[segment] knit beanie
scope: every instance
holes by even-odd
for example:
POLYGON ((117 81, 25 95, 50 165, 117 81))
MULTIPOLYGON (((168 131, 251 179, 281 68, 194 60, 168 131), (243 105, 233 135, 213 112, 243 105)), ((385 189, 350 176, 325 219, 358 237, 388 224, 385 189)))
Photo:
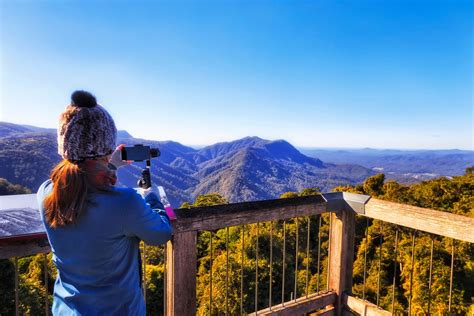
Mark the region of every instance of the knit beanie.
POLYGON ((58 131, 58 153, 65 159, 72 161, 80 161, 86 159, 91 159, 108 155, 115 150, 117 132, 115 124, 111 116, 101 105, 97 104, 96 98, 90 93, 85 91, 75 91, 71 96, 71 103, 60 116, 58 131))

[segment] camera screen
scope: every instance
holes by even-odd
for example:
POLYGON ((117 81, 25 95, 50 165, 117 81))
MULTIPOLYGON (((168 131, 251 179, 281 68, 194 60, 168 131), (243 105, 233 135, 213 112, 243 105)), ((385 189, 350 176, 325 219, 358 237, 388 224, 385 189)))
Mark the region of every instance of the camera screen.
POLYGON ((131 147, 124 147, 121 151, 122 157, 121 155, 122 160, 137 161, 142 161, 150 159, 150 146, 135 146, 131 147))

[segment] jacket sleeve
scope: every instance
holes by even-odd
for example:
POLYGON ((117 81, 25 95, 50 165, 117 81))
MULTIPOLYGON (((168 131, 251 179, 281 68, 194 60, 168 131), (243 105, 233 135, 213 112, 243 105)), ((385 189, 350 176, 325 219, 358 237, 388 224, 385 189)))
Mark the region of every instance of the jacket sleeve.
POLYGON ((171 239, 172 233, 172 227, 168 218, 165 212, 161 212, 159 208, 160 204, 154 203, 155 201, 150 200, 156 210, 152 209, 152 206, 145 201, 140 195, 133 191, 128 201, 126 210, 124 227, 125 235, 137 237, 142 240, 151 245, 157 245, 162 244, 171 239))
POLYGON ((170 222, 170 219, 168 215, 165 210, 164 206, 161 202, 159 198, 155 192, 152 192, 146 196, 145 199, 146 203, 148 203, 154 211, 160 213, 158 214, 165 216, 170 222))

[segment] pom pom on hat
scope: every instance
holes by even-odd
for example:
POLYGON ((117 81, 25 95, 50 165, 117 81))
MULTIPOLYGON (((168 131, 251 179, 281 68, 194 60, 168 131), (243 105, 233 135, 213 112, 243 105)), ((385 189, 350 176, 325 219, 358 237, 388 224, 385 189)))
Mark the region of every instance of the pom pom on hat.
POLYGON ((114 121, 110 115, 101 105, 97 104, 96 98, 90 92, 82 91, 75 91, 71 96, 71 103, 60 116, 58 131, 58 153, 65 159, 72 161, 78 161, 100 157, 111 154, 115 150, 117 132, 114 121))
POLYGON ((73 92, 71 96, 71 104, 72 106, 81 107, 91 108, 97 106, 97 102, 95 96, 90 93, 86 91, 80 90, 73 92))

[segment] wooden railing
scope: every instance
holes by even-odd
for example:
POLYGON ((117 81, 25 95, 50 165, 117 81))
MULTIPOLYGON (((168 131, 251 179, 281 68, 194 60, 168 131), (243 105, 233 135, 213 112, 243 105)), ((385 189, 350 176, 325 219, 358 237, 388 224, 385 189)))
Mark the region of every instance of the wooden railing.
MULTIPOLYGON (((374 199, 370 199, 366 196, 347 193, 331 193, 318 196, 313 196, 229 204, 216 206, 175 210, 178 220, 174 222, 174 235, 172 241, 168 243, 166 253, 166 311, 167 315, 196 315, 197 236, 199 232, 216 230, 232 226, 244 225, 318 215, 329 212, 330 216, 328 264, 328 291, 303 296, 262 310, 257 310, 255 314, 264 315, 296 315, 318 311, 316 315, 340 315, 348 313, 358 315, 392 315, 377 306, 351 294, 355 235, 355 218, 357 214, 370 218, 422 231, 472 243, 474 242, 474 218, 470 218, 443 212, 374 199)), ((0 258, 9 258, 49 252, 50 249, 44 232, 32 235, 16 236, 0 239, 0 258)))
MULTIPOLYGON (((167 310, 169 315, 196 315, 196 259, 197 233, 200 231, 215 230, 227 227, 288 219, 319 214, 326 212, 326 202, 322 196, 313 196, 295 198, 239 203, 191 209, 182 209, 176 210, 177 220, 175 224, 175 230, 172 242, 167 245, 167 270, 168 274, 167 283, 167 310)), ((285 304, 284 308, 285 314, 292 315, 295 311, 300 310, 300 305, 306 304, 306 300, 300 304, 285 304)), ((311 301, 324 300, 325 304, 321 308, 334 303, 335 295, 315 297, 311 301)), ((339 261, 338 256, 334 255, 334 262, 339 261)), ((279 306, 273 306, 273 310, 278 310, 279 306)), ((334 279, 338 278, 334 273, 334 279)))
MULTIPOLYGON (((417 234, 428 233, 431 239, 431 253, 429 257, 429 280, 428 291, 431 292, 433 255, 433 245, 434 237, 446 237, 451 239, 450 246, 451 250, 450 267, 450 277, 449 284, 445 284, 449 289, 449 308, 443 314, 451 314, 451 302, 453 290, 453 277, 455 250, 455 241, 474 243, 474 218, 435 210, 381 200, 372 198, 364 205, 364 209, 358 211, 358 215, 368 218, 367 223, 369 219, 377 220, 389 224, 395 225, 394 248, 394 266, 396 272, 397 266, 397 245, 398 247, 397 239, 402 230, 409 231, 411 241, 410 280, 408 303, 408 309, 401 312, 394 311, 394 301, 395 277, 393 278, 391 312, 385 311, 376 305, 360 298, 356 297, 348 292, 342 295, 343 305, 357 315, 388 315, 406 313, 412 316, 412 283, 415 259, 415 238, 417 234)), ((428 307, 423 313, 430 314, 431 295, 428 293, 428 307)), ((368 227, 367 225, 364 238, 367 240, 368 236, 368 227)), ((379 245, 380 257, 382 244, 379 245)), ((380 260, 379 262, 379 280, 380 278, 380 260)), ((364 289, 365 287, 365 270, 364 272, 364 289)), ((378 238, 383 238, 383 235, 379 235, 378 238)))

